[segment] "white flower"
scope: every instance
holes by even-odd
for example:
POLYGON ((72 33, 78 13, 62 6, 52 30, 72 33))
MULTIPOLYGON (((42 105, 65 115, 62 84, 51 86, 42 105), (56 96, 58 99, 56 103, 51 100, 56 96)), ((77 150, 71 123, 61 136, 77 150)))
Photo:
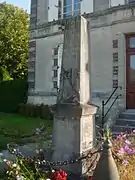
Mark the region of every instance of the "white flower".
POLYGON ((16 178, 16 180, 23 180, 25 178, 22 176, 17 175, 16 178))
POLYGON ((47 178, 46 180, 52 180, 48 178, 47 178))
POLYGON ((36 135, 39 135, 41 132, 42 131, 38 128, 36 128, 36 135))
POLYGON ((17 168, 17 164, 13 163, 15 164, 11 165, 15 168, 16 166, 17 168))
POLYGON ((39 150, 36 150, 36 153, 39 154, 39 150))
POLYGON ((2 160, 5 162, 7 162, 7 159, 2 160))

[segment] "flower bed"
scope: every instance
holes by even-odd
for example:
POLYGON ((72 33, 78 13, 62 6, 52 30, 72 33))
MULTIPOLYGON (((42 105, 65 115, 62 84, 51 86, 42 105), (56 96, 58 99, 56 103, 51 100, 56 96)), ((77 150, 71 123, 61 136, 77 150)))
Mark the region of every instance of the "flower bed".
POLYGON ((116 161, 119 171, 121 180, 135 180, 135 137, 133 133, 135 133, 135 131, 134 130, 132 134, 122 133, 114 139, 113 140, 113 150, 118 157, 117 159, 116 157, 116 161))
MULTIPOLYGON (((43 152, 39 152, 39 157, 37 158, 26 158, 24 157, 14 149, 12 153, 16 154, 17 158, 16 157, 16 162, 12 162, 5 159, 3 161, 7 164, 8 168, 8 169, 4 175, 6 179, 28 180, 32 179, 33 180, 37 179, 42 180, 67 180, 68 174, 61 169, 54 169, 52 163, 44 159, 43 152)), ((110 137, 112 141, 113 147, 112 151, 119 171, 120 176, 120 180, 135 180, 135 131, 133 131, 132 134, 122 133, 118 136, 116 138, 112 138, 110 137)), ((92 176, 87 178, 87 180, 92 180, 92 176)))

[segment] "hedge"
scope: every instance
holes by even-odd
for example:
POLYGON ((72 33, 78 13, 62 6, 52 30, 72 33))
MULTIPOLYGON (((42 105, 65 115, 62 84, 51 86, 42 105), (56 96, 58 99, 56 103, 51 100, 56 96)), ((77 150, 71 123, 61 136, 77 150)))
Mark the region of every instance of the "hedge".
POLYGON ((30 104, 26 103, 25 105, 25 103, 21 103, 18 108, 19 115, 20 114, 24 116, 33 117, 37 117, 43 119, 48 119, 46 120, 52 119, 53 119, 53 118, 52 114, 48 105, 40 104, 41 105, 36 104, 38 105, 30 104))
POLYGON ((27 88, 28 88, 27 84, 27 80, 18 79, 20 80, 16 80, 4 81, 0 83, 0 112, 8 113, 12 113, 17 111, 18 105, 21 103, 25 103, 27 100, 27 88))

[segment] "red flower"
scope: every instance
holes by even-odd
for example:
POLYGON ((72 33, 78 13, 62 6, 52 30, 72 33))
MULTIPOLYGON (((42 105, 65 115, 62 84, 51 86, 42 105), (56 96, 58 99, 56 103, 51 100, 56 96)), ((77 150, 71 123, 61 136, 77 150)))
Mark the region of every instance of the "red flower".
POLYGON ((61 168, 60 171, 56 171, 52 173, 52 180, 67 180, 67 175, 61 168))
POLYGON ((92 180, 93 179, 91 175, 89 178, 89 180, 92 180))

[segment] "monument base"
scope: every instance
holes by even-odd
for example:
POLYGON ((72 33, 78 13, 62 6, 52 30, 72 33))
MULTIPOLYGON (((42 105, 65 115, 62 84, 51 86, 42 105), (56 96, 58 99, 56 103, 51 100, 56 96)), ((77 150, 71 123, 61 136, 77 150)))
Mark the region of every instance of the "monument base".
MULTIPOLYGON (((67 103, 63 104, 57 104, 53 110, 54 110, 53 131, 53 150, 54 150, 52 159, 55 161, 65 161, 69 160, 74 159, 74 155, 85 153, 86 153, 93 147, 96 136, 95 127, 95 115, 97 111, 97 107, 93 105, 82 105, 70 104, 67 103)), ((63 168, 75 174, 79 174, 82 175, 82 174, 86 173, 87 169, 84 164, 87 164, 83 162, 76 162, 78 163, 68 164, 61 168, 63 168)))

